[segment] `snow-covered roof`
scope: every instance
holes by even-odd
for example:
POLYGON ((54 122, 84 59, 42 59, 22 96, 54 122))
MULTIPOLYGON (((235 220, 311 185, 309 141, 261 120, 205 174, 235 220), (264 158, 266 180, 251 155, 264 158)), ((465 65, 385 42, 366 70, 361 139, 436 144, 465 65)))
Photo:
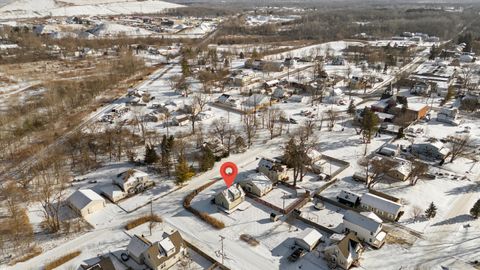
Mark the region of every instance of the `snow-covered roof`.
POLYGON ((349 210, 343 215, 343 220, 351 223, 361 227, 369 231, 370 232, 377 232, 378 229, 382 226, 381 221, 379 222, 378 221, 379 218, 377 217, 373 219, 368 216, 363 215, 354 211, 349 210))
POLYGON ((221 191, 219 195, 223 196, 228 202, 232 202, 235 201, 240 198, 245 196, 245 194, 243 190, 240 185, 233 185, 228 188, 221 191))
POLYGON ((261 173, 254 173, 256 174, 251 174, 249 175, 244 179, 240 181, 240 184, 249 183, 257 187, 261 190, 266 190, 271 189, 272 185, 272 183, 268 177, 261 173))
POLYGON ((397 215, 397 214, 400 210, 402 207, 402 205, 398 203, 389 200, 370 193, 366 193, 362 195, 361 199, 361 203, 390 214, 397 215))
POLYGON ((105 200, 98 194, 92 190, 90 189, 82 189, 75 191, 68 199, 69 203, 76 208, 80 210, 84 208, 94 201, 98 201, 105 202, 105 200))
POLYGON ((301 240, 311 247, 315 245, 322 237, 322 234, 316 230, 312 228, 308 228, 304 230, 296 237, 300 240, 301 240))
POLYGON ((152 245, 151 242, 146 239, 146 238, 135 235, 134 235, 130 241, 127 247, 127 249, 128 253, 138 258, 152 245))
POLYGON ((169 237, 166 238, 160 241, 159 242, 158 244, 161 249, 164 256, 169 256, 175 253, 175 247, 173 243, 172 242, 169 237))
POLYGON ((135 169, 129 169, 117 175, 116 179, 115 177, 115 182, 122 184, 125 182, 129 182, 131 180, 135 180, 141 178, 147 177, 149 175, 148 174, 142 171, 135 169))
POLYGON ((342 190, 338 196, 337 197, 348 201, 352 203, 356 203, 356 202, 360 197, 360 196, 354 193, 348 191, 342 190))

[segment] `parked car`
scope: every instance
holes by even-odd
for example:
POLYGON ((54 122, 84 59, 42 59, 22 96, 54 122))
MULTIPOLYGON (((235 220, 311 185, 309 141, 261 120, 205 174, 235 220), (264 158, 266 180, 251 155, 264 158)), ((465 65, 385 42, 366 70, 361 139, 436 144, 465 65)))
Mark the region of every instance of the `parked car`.
POLYGON ((288 258, 288 259, 290 262, 294 262, 301 258, 302 257, 306 254, 306 250, 300 247, 299 247, 294 250, 294 251, 288 258))

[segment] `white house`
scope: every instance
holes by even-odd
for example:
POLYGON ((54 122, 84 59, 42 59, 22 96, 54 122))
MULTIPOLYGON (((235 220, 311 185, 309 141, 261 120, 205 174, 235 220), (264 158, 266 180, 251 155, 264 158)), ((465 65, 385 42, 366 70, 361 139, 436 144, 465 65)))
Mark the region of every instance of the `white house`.
POLYGON ((240 186, 242 187, 245 192, 256 195, 256 196, 261 197, 268 193, 268 192, 272 190, 273 186, 272 183, 268 177, 261 173, 255 173, 257 174, 252 174, 247 176, 246 178, 239 182, 240 186))
POLYGON ((126 197, 127 195, 127 193, 122 190, 119 186, 113 184, 109 184, 101 187, 100 188, 101 194, 108 198, 109 199, 113 202, 117 202, 126 197))
POLYGON ((287 178, 287 167, 273 160, 265 158, 261 158, 258 165, 257 170, 257 171, 262 173, 265 175, 274 183, 281 181, 287 178))
POLYGON ((365 210, 373 212, 379 216, 385 219, 393 221, 398 220, 403 213, 403 205, 399 203, 384 198, 371 193, 366 193, 361 196, 360 207, 365 210))
POLYGON ((316 246, 322 239, 322 234, 320 233, 316 230, 312 228, 308 228, 304 230, 295 238, 295 243, 299 246, 305 249, 305 250, 312 251, 316 246))
POLYGON ((81 189, 74 192, 67 200, 68 205, 78 214, 83 217, 87 216, 87 215, 95 212, 105 207, 105 200, 97 193, 90 189, 81 189))
POLYGON ((332 268, 339 267, 346 270, 353 266, 358 264, 360 259, 361 254, 364 249, 360 241, 353 232, 350 232, 340 241, 329 246, 324 249, 324 255, 327 262, 331 269, 332 268))
POLYGON ((239 184, 234 184, 229 187, 230 188, 225 189, 218 193, 216 195, 214 199, 215 204, 216 204, 223 207, 228 210, 231 210, 237 206, 244 201, 245 201, 245 193, 242 188, 239 184))
POLYGON ((144 186, 148 185, 152 182, 149 179, 148 174, 139 170, 135 169, 129 169, 119 174, 113 179, 113 183, 117 185, 125 192, 131 194, 135 193, 138 188, 144 186))
POLYGON ((386 234, 383 230, 382 221, 378 216, 371 212, 358 213, 354 211, 348 210, 343 217, 343 224, 345 231, 350 232, 354 232, 357 237, 361 240, 365 242, 374 247, 379 248, 384 244, 385 240, 386 234))

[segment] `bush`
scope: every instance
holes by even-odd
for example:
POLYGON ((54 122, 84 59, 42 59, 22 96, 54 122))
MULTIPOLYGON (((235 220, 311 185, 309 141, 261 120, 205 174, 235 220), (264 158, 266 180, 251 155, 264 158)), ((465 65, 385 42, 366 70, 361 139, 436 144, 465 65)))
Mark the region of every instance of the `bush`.
POLYGON ((32 246, 34 247, 31 247, 27 254, 14 260, 9 263, 9 265, 14 265, 14 264, 27 261, 41 254, 42 253, 42 249, 41 248, 37 246, 32 246))
POLYGON ((128 230, 132 229, 145 223, 150 222, 156 222, 158 223, 163 222, 162 218, 159 216, 154 214, 152 215, 148 215, 140 217, 130 221, 125 225, 125 229, 128 230))
POLYGON ((215 218, 209 215, 208 213, 204 212, 200 212, 196 209, 191 206, 191 202, 196 195, 207 188, 215 183, 216 181, 214 180, 198 188, 187 195, 184 200, 183 204, 184 208, 196 216, 200 218, 214 227, 214 228, 221 229, 225 228, 225 224, 222 221, 215 218))
POLYGON ((45 265, 45 270, 52 270, 62 265, 76 257, 80 255, 81 253, 81 251, 74 251, 56 259, 45 265))
POLYGON ((217 219, 205 212, 200 212, 199 215, 200 218, 211 225, 217 229, 221 229, 225 228, 225 224, 220 220, 217 219))

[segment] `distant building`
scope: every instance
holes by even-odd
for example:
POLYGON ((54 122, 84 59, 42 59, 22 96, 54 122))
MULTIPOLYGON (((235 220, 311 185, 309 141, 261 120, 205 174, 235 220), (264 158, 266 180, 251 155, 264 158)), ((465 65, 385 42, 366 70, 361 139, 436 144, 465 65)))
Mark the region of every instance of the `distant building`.
POLYGON ((215 204, 216 204, 223 207, 228 210, 231 210, 237 206, 244 201, 245 201, 245 193, 242 188, 239 184, 233 184, 228 188, 223 190, 217 194, 215 196, 214 200, 215 204))
POLYGON ((441 108, 439 112, 437 114, 437 121, 447 123, 453 125, 459 125, 460 123, 461 122, 457 120, 458 110, 459 109, 453 108, 454 109, 445 108, 441 108))
POLYGON ((324 249, 324 255, 326 260, 328 264, 331 268, 339 267, 346 270, 355 265, 359 265, 359 261, 364 249, 360 241, 353 232, 350 232, 339 242, 329 246, 324 249))
POLYGON ((360 207, 366 211, 370 211, 387 220, 394 221, 398 220, 403 213, 403 207, 401 204, 387 199, 371 193, 366 193, 362 195, 360 207))
POLYGON ((84 217, 97 211, 104 208, 106 203, 104 199, 97 193, 90 189, 79 189, 72 194, 67 200, 68 205, 78 214, 83 217, 84 217))
POLYGON ((411 149, 412 154, 413 154, 421 158, 429 160, 443 160, 449 155, 450 151, 449 149, 445 147, 443 143, 439 141, 435 142, 426 142, 416 143, 412 144, 411 149))
POLYGON ((416 82, 410 91, 411 94, 422 95, 426 95, 430 94, 431 90, 431 85, 422 81, 417 81, 419 82, 416 82))
POLYGON ((358 239, 365 242, 374 247, 378 248, 382 246, 385 242, 386 232, 383 231, 382 220, 378 216, 371 212, 359 213, 349 210, 343 215, 343 223, 344 227, 347 232, 354 232, 358 239))

